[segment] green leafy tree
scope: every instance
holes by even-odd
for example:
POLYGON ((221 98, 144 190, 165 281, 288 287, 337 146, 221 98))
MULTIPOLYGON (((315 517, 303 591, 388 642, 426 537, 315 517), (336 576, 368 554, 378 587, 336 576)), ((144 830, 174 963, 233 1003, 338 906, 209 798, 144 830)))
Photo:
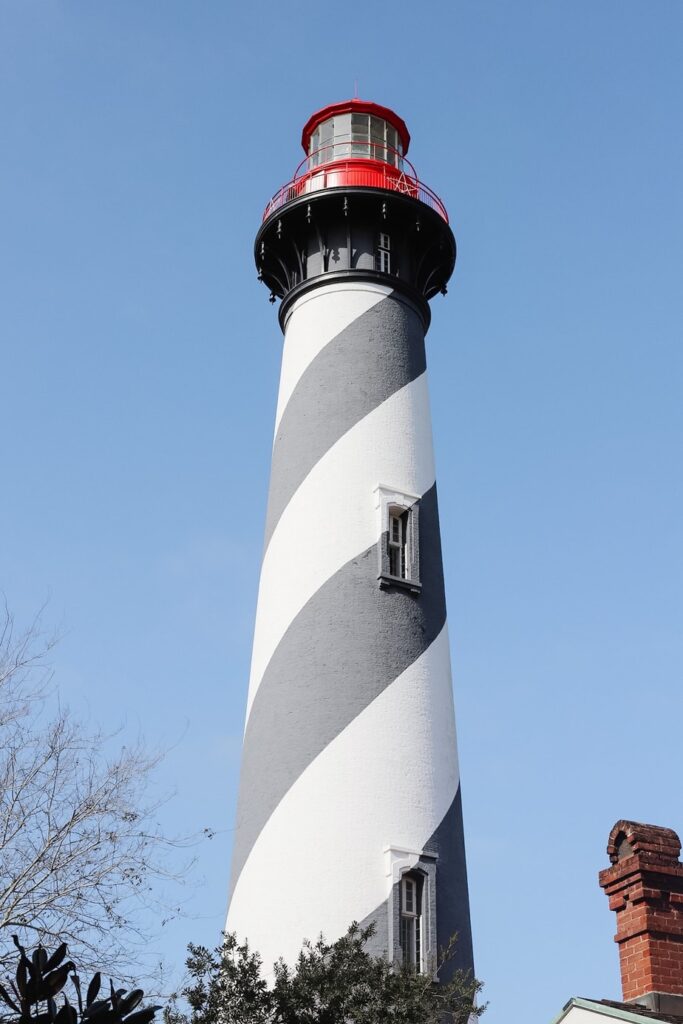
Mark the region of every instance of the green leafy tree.
POLYGON ((191 944, 187 965, 189 982, 165 1010, 166 1024, 463 1024, 482 1015, 485 1008, 474 1003, 483 985, 464 970, 452 971, 453 943, 433 973, 417 973, 413 968, 392 966, 385 957, 370 955, 365 946, 374 929, 352 925, 345 936, 333 943, 326 943, 322 937, 315 943, 306 941, 293 968, 280 961, 274 965, 274 982, 269 986, 263 976, 260 954, 251 951, 246 943, 239 944, 234 934, 226 934, 223 946, 213 951, 191 944))

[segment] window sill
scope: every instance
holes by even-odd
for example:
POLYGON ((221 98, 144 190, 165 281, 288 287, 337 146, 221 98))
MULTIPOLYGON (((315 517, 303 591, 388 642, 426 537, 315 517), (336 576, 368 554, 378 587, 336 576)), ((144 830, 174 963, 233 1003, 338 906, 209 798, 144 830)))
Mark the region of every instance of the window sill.
POLYGON ((407 579, 387 574, 381 573, 378 577, 380 588, 387 589, 391 587, 395 587, 407 590, 418 595, 423 587, 419 581, 407 579))

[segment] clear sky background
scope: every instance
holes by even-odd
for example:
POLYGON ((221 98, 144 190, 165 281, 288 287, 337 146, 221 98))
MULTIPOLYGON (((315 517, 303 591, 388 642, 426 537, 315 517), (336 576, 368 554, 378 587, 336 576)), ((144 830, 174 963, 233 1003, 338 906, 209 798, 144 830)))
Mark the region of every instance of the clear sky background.
POLYGON ((190 919, 163 928, 157 952, 180 967, 187 940, 215 942, 224 921, 233 820, 281 347, 278 321, 253 268, 252 243, 264 205, 300 162, 300 127, 314 109, 354 94, 391 106, 408 122, 417 172, 447 203, 460 250, 448 298, 435 300, 428 349, 455 685, 477 971, 486 983, 490 1024, 550 1020, 570 996, 620 997, 614 922, 597 882, 611 825, 622 816, 683 829, 681 749, 683 639, 682 333, 682 0, 465 0, 338 4, 164 0, 0 0, 0 415, 1 421, 0 584, 18 615, 27 616, 50 595, 47 619, 65 630, 53 664, 64 701, 93 721, 119 721, 170 748, 160 783, 177 794, 164 812, 170 826, 184 832, 212 825, 219 835, 198 850, 204 885, 190 895, 190 919))

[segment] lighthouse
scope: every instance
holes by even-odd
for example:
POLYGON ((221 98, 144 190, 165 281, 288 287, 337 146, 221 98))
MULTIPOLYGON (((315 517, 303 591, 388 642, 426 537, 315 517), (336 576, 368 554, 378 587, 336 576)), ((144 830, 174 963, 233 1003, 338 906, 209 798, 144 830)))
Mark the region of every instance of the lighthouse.
POLYGON ((284 342, 242 758, 227 926, 260 952, 267 968, 280 956, 293 963, 304 938, 335 940, 355 921, 375 926, 369 950, 432 972, 439 952, 457 932, 456 966, 472 969, 472 949, 448 633, 425 352, 431 298, 445 292, 457 253, 445 205, 418 177, 407 157, 411 137, 403 120, 388 108, 358 98, 326 107, 310 117, 302 132, 304 158, 293 177, 268 203, 254 244, 258 275, 276 302, 284 342))

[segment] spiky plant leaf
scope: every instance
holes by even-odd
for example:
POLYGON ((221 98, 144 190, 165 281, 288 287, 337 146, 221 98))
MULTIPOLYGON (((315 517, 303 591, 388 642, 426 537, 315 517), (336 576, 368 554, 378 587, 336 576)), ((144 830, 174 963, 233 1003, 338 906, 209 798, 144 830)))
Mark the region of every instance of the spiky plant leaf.
POLYGON ((77 1013, 75 1008, 66 1002, 58 1011, 54 1019, 54 1024, 77 1024, 77 1013))
POLYGON ((48 972, 54 969, 60 965, 66 955, 68 947, 66 942, 64 942, 48 957, 43 967, 44 972, 48 972))
POLYGON ((3 985, 0 984, 0 996, 7 1005, 18 1013, 20 1012, 20 1009, 11 997, 3 985))
POLYGON ((128 994, 122 997, 119 1007, 119 1011, 122 1017, 125 1017, 133 1011, 140 1003, 144 997, 144 993, 142 989, 135 989, 128 994))
POLYGON ((98 971, 93 977, 87 989, 86 1002, 86 1006, 89 1007, 96 999, 101 987, 101 972, 98 971))

